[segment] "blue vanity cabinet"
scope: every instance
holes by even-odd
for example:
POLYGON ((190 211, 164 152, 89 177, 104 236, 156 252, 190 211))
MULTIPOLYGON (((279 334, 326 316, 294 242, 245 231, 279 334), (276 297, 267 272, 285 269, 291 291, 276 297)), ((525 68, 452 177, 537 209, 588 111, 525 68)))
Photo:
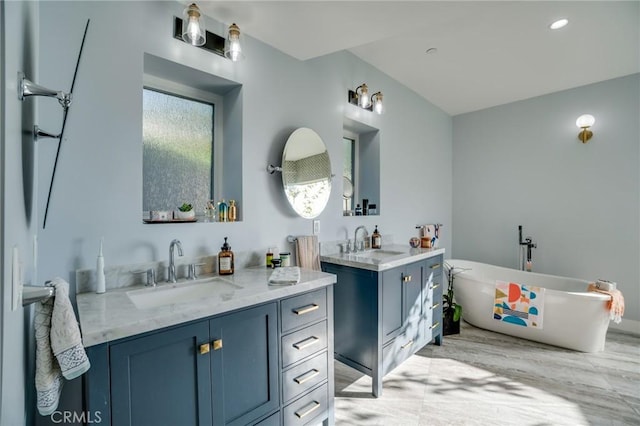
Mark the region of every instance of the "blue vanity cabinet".
POLYGON ((372 377, 372 394, 377 397, 382 394, 382 378, 425 345, 434 340, 437 344, 441 344, 441 281, 443 255, 438 255, 382 271, 375 271, 325 262, 322 263, 323 271, 337 274, 337 282, 334 286, 335 358, 340 361, 372 377))
POLYGON ((322 423, 326 426, 334 425, 333 312, 333 285, 294 294, 262 304, 85 348, 93 367, 83 376, 85 412, 99 412, 104 424, 131 426, 203 426, 231 425, 292 426, 322 423))

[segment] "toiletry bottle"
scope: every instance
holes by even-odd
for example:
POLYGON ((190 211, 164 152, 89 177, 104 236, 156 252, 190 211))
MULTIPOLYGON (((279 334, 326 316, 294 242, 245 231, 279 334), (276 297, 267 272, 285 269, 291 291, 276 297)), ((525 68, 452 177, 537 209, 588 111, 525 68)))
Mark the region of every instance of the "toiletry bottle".
POLYGON ((266 267, 272 267, 273 252, 271 247, 269 247, 266 254, 266 267))
POLYGON ((381 247, 381 235, 378 230, 377 225, 375 225, 375 228, 373 234, 372 232, 371 241, 371 248, 374 249, 380 249, 381 247))
POLYGON ((218 254, 218 271, 219 275, 232 275, 234 272, 234 254, 231 250, 230 246, 227 242, 227 236, 223 239, 225 240, 220 252, 218 254))
POLYGON ((362 214, 362 206, 361 208, 360 204, 357 204, 356 208, 355 209, 355 215, 357 216, 361 216, 362 214))
POLYGON ((100 241, 99 253, 97 258, 96 271, 96 293, 105 293, 106 289, 106 281, 104 271, 103 245, 103 237, 100 241))
POLYGON ((368 215, 369 201, 368 199, 363 199, 362 208, 362 214, 364 215, 368 215))
POLYGON ((231 200, 229 201, 228 212, 228 221, 231 222, 235 222, 237 219, 237 209, 236 202, 235 200, 231 200))
POLYGON ((219 221, 222 222, 227 222, 228 220, 228 206, 223 198, 218 205, 219 217, 219 221))
POLYGON ((284 267, 292 266, 290 264, 290 252, 283 252, 281 253, 280 254, 281 266, 284 267))

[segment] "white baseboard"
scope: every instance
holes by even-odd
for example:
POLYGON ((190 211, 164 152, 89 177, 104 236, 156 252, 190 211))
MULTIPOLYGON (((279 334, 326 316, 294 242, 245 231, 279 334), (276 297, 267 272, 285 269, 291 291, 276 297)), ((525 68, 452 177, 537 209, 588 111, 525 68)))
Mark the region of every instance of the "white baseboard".
POLYGON ((629 333, 640 336, 640 321, 628 320, 623 318, 621 322, 617 324, 611 321, 609 325, 609 329, 629 333))

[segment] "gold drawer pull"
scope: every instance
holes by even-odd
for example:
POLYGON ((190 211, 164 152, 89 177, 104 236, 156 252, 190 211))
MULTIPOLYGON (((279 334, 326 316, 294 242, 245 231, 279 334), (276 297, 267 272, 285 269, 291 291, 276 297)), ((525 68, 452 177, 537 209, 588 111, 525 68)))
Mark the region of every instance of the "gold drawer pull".
POLYGON ((410 282, 412 280, 412 276, 410 275, 405 275, 407 276, 403 276, 403 282, 410 282))
POLYGON ((203 355, 210 352, 210 344, 208 343, 204 343, 206 344, 201 344, 199 347, 199 352, 202 356, 203 355))
POLYGON ((432 310, 437 308, 440 304, 439 302, 434 304, 431 306, 431 308, 432 310))
POLYGON ((314 336, 312 336, 308 338, 297 343, 293 343, 293 347, 299 350, 302 350, 306 348, 319 342, 321 340, 320 339, 314 336))
POLYGON ((319 375, 320 374, 319 370, 313 369, 293 379, 296 383, 301 384, 302 384, 319 375))
POLYGON ((409 340, 408 342, 401 346, 401 349, 404 349, 410 347, 414 343, 413 339, 409 340))
POLYGON ((436 328, 440 325, 440 322, 437 322, 431 326, 430 329, 432 330, 436 328))
POLYGON ((320 407, 320 403, 316 401, 312 401, 301 409, 301 411, 296 411, 295 414, 300 419, 308 415, 320 407))
POLYGON ((222 339, 218 339, 213 341, 213 350, 218 350, 222 348, 223 346, 223 344, 222 339))
POLYGON ((437 269, 441 267, 441 264, 439 263, 433 265, 432 266, 431 264, 430 269, 437 269))
POLYGON ((297 315, 302 315, 316 310, 319 309, 319 305, 315 304, 311 304, 300 308, 296 308, 292 311, 297 315))
POLYGON ((439 284, 432 284, 430 287, 431 290, 435 289, 441 285, 439 284))

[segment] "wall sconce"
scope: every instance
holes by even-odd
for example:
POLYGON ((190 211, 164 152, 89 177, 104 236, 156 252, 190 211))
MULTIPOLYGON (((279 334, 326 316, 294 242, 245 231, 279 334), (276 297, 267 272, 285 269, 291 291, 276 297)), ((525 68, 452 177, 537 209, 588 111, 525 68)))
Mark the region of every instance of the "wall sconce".
POLYGON ((183 25, 181 38, 186 42, 195 46, 201 46, 205 44, 206 36, 204 25, 200 20, 201 14, 198 6, 194 3, 193 3, 183 10, 183 22, 187 22, 186 26, 183 25))
POLYGON ((201 19, 202 15, 197 5, 194 2, 183 11, 183 18, 174 17, 174 27, 173 36, 177 39, 217 54, 228 58, 235 62, 244 58, 242 47, 242 35, 238 26, 234 23, 229 27, 226 39, 205 29, 201 19))
POLYGON ((582 129, 578 135, 579 140, 583 143, 585 143, 593 136, 593 132, 588 129, 595 123, 595 119, 592 115, 588 114, 584 114, 579 117, 576 121, 576 126, 582 129))
POLYGON ((348 91, 348 101, 349 103, 370 111, 374 111, 379 114, 384 113, 383 98, 382 92, 378 91, 369 97, 369 90, 366 84, 364 83, 357 87, 355 91, 351 90, 348 91))

